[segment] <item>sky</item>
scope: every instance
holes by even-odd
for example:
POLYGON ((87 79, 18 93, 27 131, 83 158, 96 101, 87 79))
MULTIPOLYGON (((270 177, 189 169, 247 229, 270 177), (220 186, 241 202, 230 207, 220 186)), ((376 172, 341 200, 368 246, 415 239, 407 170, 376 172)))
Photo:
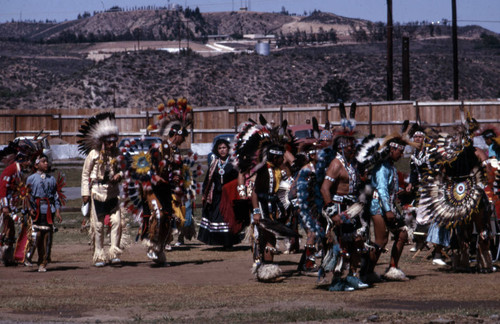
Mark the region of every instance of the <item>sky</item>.
MULTIPOLYGON (((178 4, 184 7, 199 8, 201 12, 226 11, 237 10, 241 7, 248 7, 250 11, 279 12, 284 8, 290 13, 300 14, 309 13, 316 9, 325 12, 329 12, 346 17, 366 19, 375 22, 379 21, 386 22, 387 18, 387 0, 381 0, 165 0, 161 1, 157 0, 0 0, 0 22, 27 20, 45 21, 47 19, 59 22, 66 20, 73 20, 86 11, 91 13, 116 6, 124 8, 130 8, 150 5, 163 6, 170 4, 178 4)), ((405 23, 419 21, 438 22, 444 18, 450 21, 452 13, 451 8, 452 0, 393 0, 393 22, 405 23)), ((472 25, 478 25, 500 34, 500 0, 456 0, 457 6, 457 22, 459 26, 472 25)))

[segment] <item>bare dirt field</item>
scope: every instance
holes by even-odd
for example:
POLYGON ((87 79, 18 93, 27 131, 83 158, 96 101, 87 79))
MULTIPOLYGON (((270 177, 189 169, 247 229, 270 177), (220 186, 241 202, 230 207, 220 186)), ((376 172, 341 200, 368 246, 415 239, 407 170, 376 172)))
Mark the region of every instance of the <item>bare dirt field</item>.
MULTIPOLYGON (((147 259, 144 245, 133 242, 122 256, 123 265, 114 267, 96 268, 91 265, 91 253, 87 237, 75 228, 62 227, 56 235, 52 260, 46 273, 38 273, 35 267, 0 267, 0 323, 21 322, 77 322, 84 323, 123 322, 157 323, 161 322, 190 323, 320 322, 441 323, 500 323, 500 273, 486 274, 453 273, 446 269, 438 269, 423 257, 412 258, 407 246, 400 266, 411 279, 406 282, 385 282, 368 289, 351 292, 328 292, 329 274, 325 283, 317 284, 314 277, 302 276, 295 272, 300 254, 280 255, 275 258, 284 271, 286 278, 282 283, 266 284, 255 281, 250 272, 252 260, 248 244, 243 243, 228 251, 203 245, 194 240, 167 253, 169 267, 157 267, 147 259)), ((388 254, 384 254, 377 269, 380 274, 387 266, 388 254)))

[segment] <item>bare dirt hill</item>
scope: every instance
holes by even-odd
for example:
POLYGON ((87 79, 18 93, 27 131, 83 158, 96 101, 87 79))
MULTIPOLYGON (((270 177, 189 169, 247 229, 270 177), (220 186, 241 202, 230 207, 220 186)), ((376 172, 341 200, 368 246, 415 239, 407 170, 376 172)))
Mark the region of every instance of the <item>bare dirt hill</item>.
MULTIPOLYGON (((12 22, 0 24, 0 40, 13 40, 58 43, 76 43, 102 41, 144 40, 176 40, 180 38, 195 40, 206 40, 211 35, 231 35, 258 34, 291 35, 299 33, 311 34, 324 32, 335 31, 340 39, 359 41, 361 36, 369 40, 381 40, 385 33, 384 23, 339 16, 332 13, 316 11, 307 16, 292 16, 287 14, 243 11, 236 11, 203 13, 187 8, 183 10, 173 10, 159 9, 103 12, 77 19, 58 23, 51 22, 41 23, 12 22)), ((426 22, 401 25, 395 22, 394 31, 395 36, 405 33, 417 37, 436 37, 451 34, 451 25, 434 25, 426 22)), ((460 37, 480 38, 481 33, 492 33, 476 26, 465 28, 459 28, 460 37)))
MULTIPOLYGON (((273 51, 268 57, 254 54, 227 54, 208 58, 195 55, 178 55, 154 50, 116 53, 110 58, 97 63, 86 60, 81 52, 85 45, 79 45, 72 48, 56 45, 29 45, 14 43, 3 43, 0 52, 0 67, 3 72, 0 76, 0 108, 87 108, 154 107, 161 101, 169 97, 186 96, 194 106, 303 104, 325 102, 321 89, 329 79, 337 77, 348 82, 350 92, 349 99, 359 101, 374 101, 385 100, 386 90, 386 54, 385 43, 292 48, 273 51)), ((448 100, 453 98, 452 52, 449 37, 421 41, 411 40, 411 100, 448 100)), ((476 41, 460 40, 459 49, 460 100, 500 98, 499 80, 500 70, 499 50, 481 48, 476 41)), ((401 99, 401 67, 400 48, 396 47, 394 67, 394 99, 401 99)))
POLYGON ((283 25, 298 21, 301 18, 294 16, 282 15, 273 13, 255 12, 214 12, 212 13, 204 13, 203 16, 209 25, 213 26, 217 26, 217 34, 225 34, 229 35, 237 33, 238 34, 263 34, 278 33, 281 29, 283 25))
MULTIPOLYGON (((337 79, 348 85, 345 100, 372 101, 384 100, 386 96, 386 49, 383 23, 354 19, 317 11, 307 16, 293 16, 276 13, 242 12, 202 13, 187 9, 182 11, 164 10, 139 10, 124 12, 107 12, 63 23, 14 23, 0 24, 0 36, 6 41, 0 42, 0 109, 25 108, 96 108, 151 107, 167 97, 185 96, 196 106, 303 104, 327 101, 322 89, 328 80, 337 79), (206 45, 199 39, 212 34, 239 36, 251 34, 271 34, 275 36, 269 57, 245 53, 203 57, 189 50, 180 55, 159 51, 153 42, 146 47, 147 42, 184 39, 184 44, 190 39, 190 49, 201 52, 206 45), (106 60, 96 62, 87 59, 96 56, 106 60), (104 48, 108 52, 104 55, 99 54, 104 48), (39 42, 24 42, 30 39, 39 42)), ((396 25, 394 31, 394 99, 401 99, 401 33, 410 35, 410 56, 411 100, 447 100, 452 98, 452 52, 449 26, 408 24, 404 26, 396 25)), ((499 81, 500 69, 500 41, 490 32, 476 26, 459 28, 459 71, 460 99, 488 99, 500 97, 499 81), (493 46, 487 47, 482 36, 489 35, 493 46)), ((252 44, 225 44, 240 50, 252 49, 252 44)))

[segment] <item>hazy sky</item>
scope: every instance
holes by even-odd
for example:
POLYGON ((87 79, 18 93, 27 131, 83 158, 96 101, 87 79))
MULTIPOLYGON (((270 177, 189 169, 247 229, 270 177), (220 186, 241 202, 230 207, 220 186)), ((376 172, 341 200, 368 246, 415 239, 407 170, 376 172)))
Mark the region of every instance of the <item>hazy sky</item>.
MULTIPOLYGON (((86 12, 100 11, 116 6, 124 8, 149 5, 165 6, 170 3, 192 8, 199 7, 202 12, 238 10, 242 6, 247 6, 251 11, 278 12, 284 7, 289 13, 302 14, 316 9, 352 18, 360 18, 375 21, 386 21, 387 10, 386 5, 386 0, 169 0, 162 1, 156 0, 0 0, 0 22, 24 19, 43 20, 47 19, 59 21, 76 19, 78 15, 86 12)), ((393 21, 404 23, 414 21, 440 21, 443 17, 451 21, 451 0, 393 0, 393 21)), ((457 18, 459 26, 475 24, 480 25, 490 30, 500 33, 500 0, 457 0, 457 18)))

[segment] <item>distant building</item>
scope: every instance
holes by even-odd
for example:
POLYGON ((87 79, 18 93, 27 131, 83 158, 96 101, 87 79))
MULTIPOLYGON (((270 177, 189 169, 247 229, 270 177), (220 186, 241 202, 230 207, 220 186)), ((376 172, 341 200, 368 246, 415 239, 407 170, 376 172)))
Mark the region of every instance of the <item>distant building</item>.
POLYGON ((258 40, 273 40, 275 39, 275 35, 271 35, 255 34, 245 34, 244 33, 243 38, 247 39, 258 40))

